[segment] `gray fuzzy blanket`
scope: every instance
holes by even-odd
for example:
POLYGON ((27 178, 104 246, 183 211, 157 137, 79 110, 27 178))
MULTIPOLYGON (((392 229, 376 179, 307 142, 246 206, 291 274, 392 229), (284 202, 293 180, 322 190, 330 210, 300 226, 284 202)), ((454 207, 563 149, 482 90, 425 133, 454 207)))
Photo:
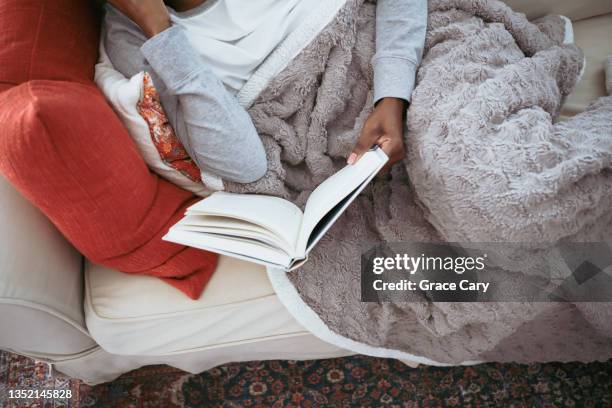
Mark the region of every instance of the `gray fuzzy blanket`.
MULTIPOLYGON (((444 303, 428 301, 368 303, 360 302, 360 255, 364 246, 387 242, 525 242, 530 244, 530 257, 511 255, 490 273, 505 274, 510 281, 515 273, 525 273, 525 267, 547 282, 566 278, 569 271, 545 264, 534 268, 553 244, 562 241, 603 241, 610 238, 612 222, 612 97, 600 98, 583 113, 564 122, 554 123, 563 101, 574 86, 583 63, 582 51, 572 45, 562 45, 563 23, 559 17, 532 23, 497 0, 431 0, 425 53, 407 119, 407 158, 387 176, 376 179, 321 241, 303 267, 286 275, 300 301, 339 337, 380 350, 396 350, 436 362, 454 364, 469 361, 588 361, 612 357, 612 309, 609 303, 444 303)), ((332 23, 275 78, 249 109, 268 153, 269 171, 262 180, 248 185, 226 184, 227 191, 280 195, 302 205, 312 189, 344 165, 371 107, 372 73, 369 63, 374 51, 374 4, 360 0, 349 0, 332 23)))

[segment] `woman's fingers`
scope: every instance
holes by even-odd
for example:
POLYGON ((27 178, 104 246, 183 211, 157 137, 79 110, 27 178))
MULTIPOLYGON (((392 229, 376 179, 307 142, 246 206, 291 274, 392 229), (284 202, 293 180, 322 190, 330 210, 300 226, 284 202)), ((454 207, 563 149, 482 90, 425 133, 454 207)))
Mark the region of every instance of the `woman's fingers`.
POLYGON ((347 160, 347 164, 353 164, 366 152, 375 144, 381 136, 381 132, 379 128, 371 126, 367 121, 352 152, 349 156, 347 160))
POLYGON ((380 100, 377 104, 365 123, 358 141, 355 147, 347 160, 348 164, 353 164, 366 152, 375 144, 381 145, 390 158, 390 165, 402 159, 405 153, 403 145, 402 133, 403 129, 403 118, 408 103, 402 99, 388 97, 380 100))
POLYGON ((391 167, 396 163, 404 159, 406 153, 403 141, 400 134, 400 137, 383 137, 378 143, 389 158, 389 160, 380 172, 380 173, 384 173, 390 170, 391 167))

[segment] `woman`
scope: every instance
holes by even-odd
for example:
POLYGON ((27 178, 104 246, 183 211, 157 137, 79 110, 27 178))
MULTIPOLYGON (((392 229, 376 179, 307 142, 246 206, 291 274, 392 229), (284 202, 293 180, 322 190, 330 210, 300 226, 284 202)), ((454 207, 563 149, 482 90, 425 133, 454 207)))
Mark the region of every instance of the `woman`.
MULTIPOLYGON (((247 113, 234 96, 254 71, 274 49, 321 0, 166 0, 108 0, 105 22, 105 48, 116 69, 128 77, 144 70, 151 74, 170 122, 187 151, 199 167, 230 181, 247 183, 263 177, 267 167, 263 146, 247 113), (199 30, 198 40, 190 41, 190 35, 199 30)), ((405 157, 403 142, 403 116, 413 88, 416 70, 421 57, 424 44, 427 14, 426 0, 379 0, 377 7, 377 52, 373 59, 375 108, 367 121, 357 144, 347 161, 351 165, 376 142, 390 157, 389 166, 405 157)))

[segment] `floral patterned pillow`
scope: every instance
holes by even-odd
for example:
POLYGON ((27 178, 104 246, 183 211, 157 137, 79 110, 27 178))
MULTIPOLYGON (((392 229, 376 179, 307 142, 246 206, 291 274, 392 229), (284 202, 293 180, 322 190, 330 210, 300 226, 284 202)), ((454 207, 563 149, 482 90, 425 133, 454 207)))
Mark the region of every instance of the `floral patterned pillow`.
POLYGON ((169 122, 161 104, 159 95, 149 74, 145 73, 143 77, 143 96, 137 105, 138 112, 144 119, 148 126, 152 141, 158 152, 163 162, 195 182, 201 182, 201 174, 200 170, 191 158, 178 138, 169 122))

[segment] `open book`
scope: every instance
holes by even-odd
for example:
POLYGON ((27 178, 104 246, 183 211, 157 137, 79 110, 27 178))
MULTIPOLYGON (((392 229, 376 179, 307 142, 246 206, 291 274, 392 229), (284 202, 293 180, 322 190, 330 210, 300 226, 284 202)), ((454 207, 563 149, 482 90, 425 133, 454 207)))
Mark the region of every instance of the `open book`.
POLYGON ((310 195, 303 212, 294 204, 284 199, 263 195, 216 192, 188 208, 185 217, 171 228, 163 239, 169 241, 218 253, 269 266, 279 267, 288 270, 296 268, 305 262, 310 251, 341 214, 381 169, 389 159, 380 148, 374 148, 363 155, 357 163, 345 167, 319 185, 310 195))

